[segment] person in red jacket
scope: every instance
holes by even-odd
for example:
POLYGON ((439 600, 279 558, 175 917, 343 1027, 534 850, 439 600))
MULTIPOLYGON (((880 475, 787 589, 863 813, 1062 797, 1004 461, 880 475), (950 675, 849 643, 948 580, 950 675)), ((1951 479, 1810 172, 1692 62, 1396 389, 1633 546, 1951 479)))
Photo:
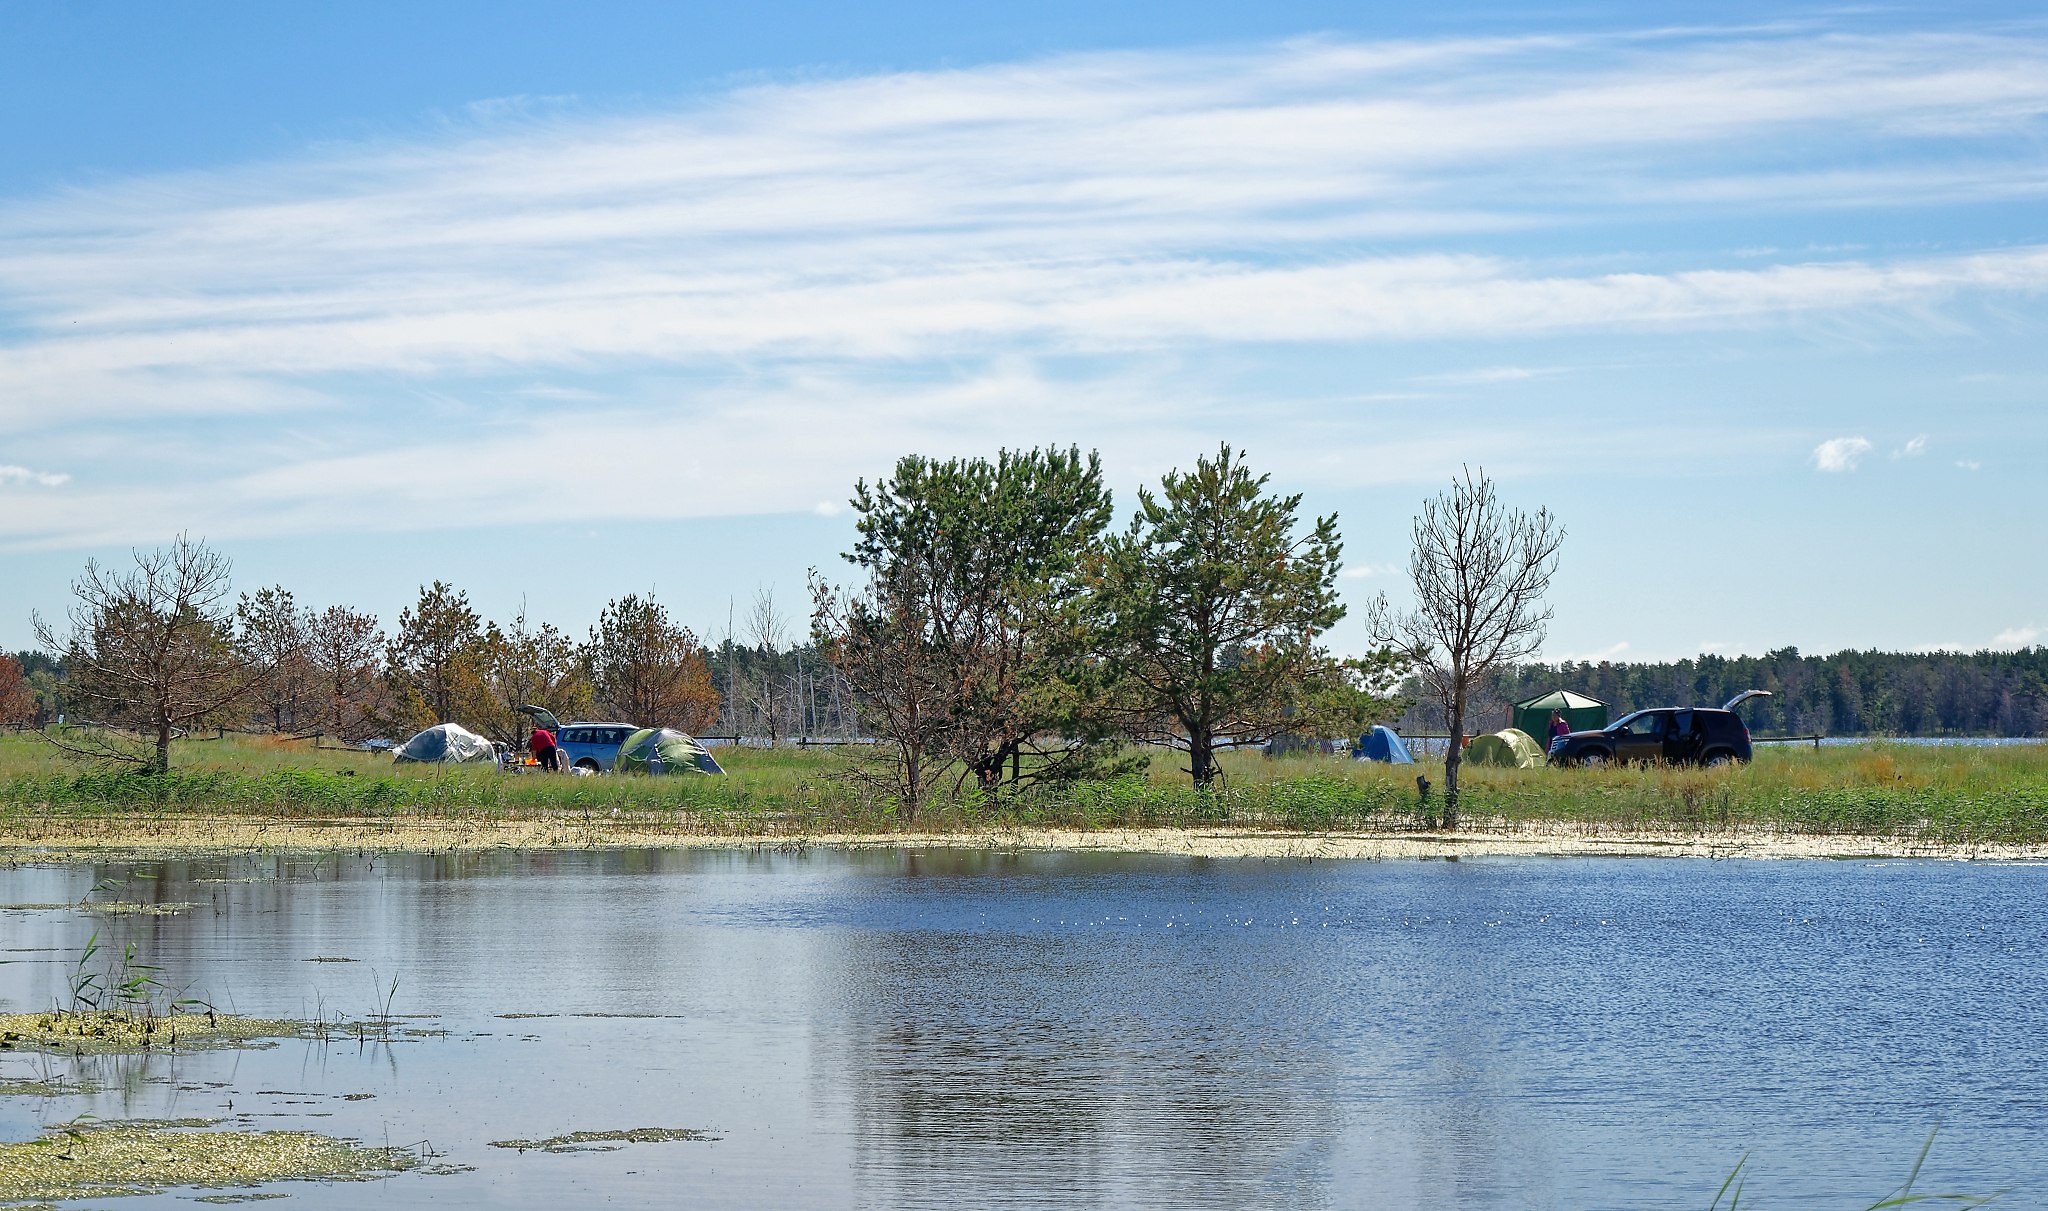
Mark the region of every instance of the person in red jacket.
POLYGON ((558 768, 559 749, 554 734, 545 728, 536 726, 532 731, 529 742, 530 751, 542 769, 552 771, 558 768))

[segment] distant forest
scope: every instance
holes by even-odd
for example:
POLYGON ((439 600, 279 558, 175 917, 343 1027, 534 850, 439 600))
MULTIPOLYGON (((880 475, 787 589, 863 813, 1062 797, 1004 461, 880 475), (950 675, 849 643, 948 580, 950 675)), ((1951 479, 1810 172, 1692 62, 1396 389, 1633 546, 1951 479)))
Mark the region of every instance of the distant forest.
MULTIPOLYGON (((2012 651, 1905 653, 1843 651, 1829 656, 1804 655, 1790 646, 1759 656, 1722 657, 1711 655, 1665 663, 1577 663, 1519 665, 1492 687, 1470 729, 1499 727, 1508 704, 1557 689, 1574 690, 1609 702, 1616 717, 1634 709, 1673 705, 1715 706, 1751 687, 1771 691, 1774 697, 1750 702, 1740 709, 1753 733, 1842 736, 1939 735, 2048 736, 2048 646, 2012 651)), ((1431 703, 1417 706, 1405 721, 1412 730, 1442 729, 1442 715, 1431 703)))
MULTIPOLYGON (((2048 736, 2048 646, 2008 652, 1930 653, 1845 652, 1815 657, 1789 647, 1760 656, 1702 657, 1663 663, 1574 663, 1520 665, 1490 687, 1475 709, 1472 731, 1502 726, 1508 704, 1562 687, 1608 701, 1615 717, 1638 708, 1666 705, 1718 705, 1745 689, 1769 689, 1775 697, 1746 704, 1741 712, 1755 734, 1848 736, 1919 735, 2048 736)), ((712 680, 724 699, 717 727, 721 734, 833 735, 857 732, 850 697, 815 650, 806 643, 771 651, 727 642, 706 652, 712 680)), ((64 670, 38 652, 15 652, 31 684, 55 688, 64 670)), ((1415 705, 1401 721, 1405 732, 1441 732, 1444 720, 1435 703, 1415 705)))

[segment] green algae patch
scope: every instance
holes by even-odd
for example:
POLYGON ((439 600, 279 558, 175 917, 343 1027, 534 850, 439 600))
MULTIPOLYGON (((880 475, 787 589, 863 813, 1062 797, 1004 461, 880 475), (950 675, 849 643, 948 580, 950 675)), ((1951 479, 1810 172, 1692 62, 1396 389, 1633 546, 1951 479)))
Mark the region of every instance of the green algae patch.
POLYGON ((86 902, 76 906, 80 911, 97 914, 159 916, 174 915, 185 912, 197 906, 190 902, 168 902, 146 903, 118 901, 86 902))
POLYGON ((283 1019, 262 1019, 215 1013, 181 1013, 154 1015, 102 1010, 79 1010, 0 1015, 0 1049, 88 1054, 110 1054, 258 1046, 277 1039, 309 1039, 337 1035, 343 1027, 283 1019))
POLYGON ((223 1188, 286 1180, 372 1180, 415 1168, 418 1159, 407 1150, 375 1147, 307 1132, 190 1130, 158 1124, 112 1123, 55 1129, 38 1140, 0 1145, 0 1204, 43 1200, 157 1194, 174 1187, 223 1188))
POLYGON ((87 902, 77 903, 26 903, 0 904, 0 911, 18 912, 71 911, 105 915, 125 915, 160 916, 174 915, 185 912, 197 906, 190 902, 171 902, 149 903, 119 901, 87 902))
POLYGON ((86 1080, 73 1081, 59 1078, 18 1080, 0 1079, 0 1097, 35 1097, 48 1098, 91 1094, 99 1092, 99 1086, 86 1080))
POLYGON ((636 1128, 611 1131, 579 1131, 544 1139, 492 1141, 490 1146, 521 1151, 541 1151, 553 1153, 600 1151, 613 1151, 627 1143, 645 1143, 691 1141, 711 1142, 721 1138, 701 1130, 672 1128, 636 1128))

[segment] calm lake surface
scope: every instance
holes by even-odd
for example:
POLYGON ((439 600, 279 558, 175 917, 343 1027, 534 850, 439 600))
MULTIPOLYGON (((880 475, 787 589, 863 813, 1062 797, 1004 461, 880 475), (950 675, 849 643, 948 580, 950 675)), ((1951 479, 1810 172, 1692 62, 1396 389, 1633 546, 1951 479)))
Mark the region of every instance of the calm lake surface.
MULTIPOLYGON (((240 1013, 369 1016, 398 980, 392 1010, 424 1034, 116 1061, 0 1056, 0 1080, 87 1072, 109 1087, 95 1096, 0 1098, 0 1138, 27 1139, 46 1120, 197 1116, 432 1148, 470 1171, 355 1184, 279 1183, 291 1206, 1204 1207, 1703 1208, 1743 1152, 1750 1153, 1745 1207, 1862 1207, 1897 1185, 1933 1124, 1942 1125, 1922 1188, 2011 1191, 2001 1206, 2048 1206, 2048 867, 2010 864, 1540 859, 1393 862, 1226 861, 1101 855, 726 850, 219 858, 0 869, 0 904, 70 904, 112 879, 96 898, 194 904, 174 916, 92 915, 66 908, 0 908, 0 1008, 40 1008, 57 1000, 87 935, 135 945, 174 982, 240 1013), (495 1149, 488 1142, 637 1127, 699 1128, 718 1138, 565 1154, 495 1149)), ((123 1208, 192 1207, 190 1192, 113 1200, 123 1208)))

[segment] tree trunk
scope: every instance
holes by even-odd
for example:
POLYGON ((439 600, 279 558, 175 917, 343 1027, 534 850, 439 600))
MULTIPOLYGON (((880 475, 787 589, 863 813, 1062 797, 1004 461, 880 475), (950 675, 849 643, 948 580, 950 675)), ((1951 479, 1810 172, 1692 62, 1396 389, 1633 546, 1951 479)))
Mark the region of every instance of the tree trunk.
POLYGON ((160 712, 156 721, 156 735, 155 754, 151 772, 155 774, 167 774, 171 734, 171 725, 167 715, 160 712))
POLYGON ((915 821, 918 813, 921 784, 921 755, 914 744, 904 743, 905 781, 903 823, 915 821))
POLYGON ((1458 773, 1462 760, 1462 731, 1466 705, 1461 695, 1454 695, 1448 720, 1449 736, 1446 755, 1444 807, 1441 825, 1446 830, 1455 830, 1458 819, 1458 773))
POLYGON ((1001 782, 1003 766, 1006 760, 1006 748, 999 748, 993 752, 985 754, 975 766, 974 771, 978 788, 985 793, 992 795, 996 793, 1001 782))
POLYGON ((1198 787, 1207 788, 1214 778, 1214 749, 1213 738, 1205 728, 1190 728, 1189 738, 1190 771, 1193 782, 1198 787))

